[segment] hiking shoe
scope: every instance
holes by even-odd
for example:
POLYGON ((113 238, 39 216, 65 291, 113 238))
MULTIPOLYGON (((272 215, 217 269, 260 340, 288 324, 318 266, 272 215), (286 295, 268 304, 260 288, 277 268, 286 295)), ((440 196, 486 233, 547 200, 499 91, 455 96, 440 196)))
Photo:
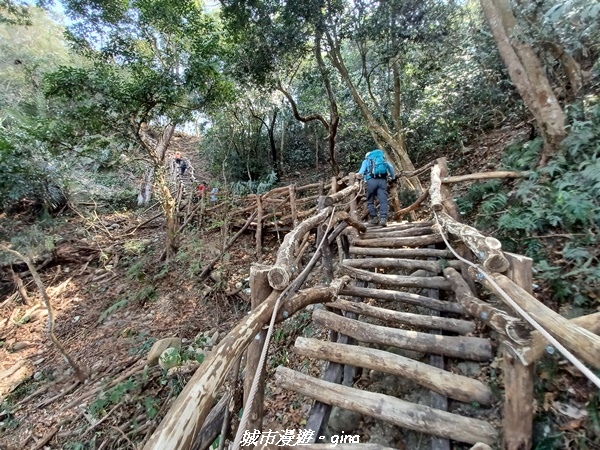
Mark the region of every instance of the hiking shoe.
POLYGON ((381 217, 381 218, 379 222, 379 226, 384 227, 388 226, 387 225, 387 218, 385 217, 381 217))
POLYGON ((377 225, 379 224, 379 220, 377 216, 373 217, 371 217, 369 221, 369 224, 373 225, 377 225))

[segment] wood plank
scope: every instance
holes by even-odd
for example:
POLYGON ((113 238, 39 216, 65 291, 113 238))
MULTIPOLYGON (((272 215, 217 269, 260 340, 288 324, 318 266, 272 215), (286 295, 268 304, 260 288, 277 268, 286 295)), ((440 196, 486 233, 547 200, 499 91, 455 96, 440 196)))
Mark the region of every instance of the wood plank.
POLYGON ((480 361, 490 360, 492 357, 490 340, 472 337, 435 336, 428 333, 395 329, 369 324, 346 318, 324 310, 318 310, 313 313, 313 321, 320 325, 352 337, 362 342, 387 345, 427 353, 437 353, 449 356, 480 361))
POLYGON ((440 311, 462 314, 464 313, 464 309, 461 305, 457 303, 432 299, 428 297, 416 294, 409 293, 391 290, 345 286, 340 292, 341 295, 354 296, 366 298, 372 298, 390 301, 398 301, 418 306, 426 307, 440 311))
POLYGON ((316 339, 297 337, 293 351, 296 353, 305 356, 343 364, 348 364, 395 375, 413 380, 420 385, 426 388, 463 402, 468 403, 475 401, 485 405, 491 404, 492 400, 491 390, 483 382, 460 375, 399 355, 385 351, 366 347, 321 341, 316 339))
POLYGON ((460 261, 456 260, 445 260, 441 262, 398 258, 369 258, 367 259, 345 259, 341 262, 346 266, 365 269, 370 268, 378 268, 383 267, 408 269, 412 271, 420 269, 426 270, 430 272, 441 273, 445 267, 460 268, 460 261))
POLYGON ((464 335, 475 331, 475 326, 474 322, 464 320, 438 317, 427 315, 409 313, 391 310, 370 305, 363 303, 350 302, 345 300, 338 300, 335 302, 327 304, 327 308, 333 308, 356 313, 383 320, 411 326, 431 329, 432 328, 449 331, 464 335))
POLYGON ((414 249, 397 249, 377 248, 359 247, 352 245, 350 247, 350 253, 355 255, 399 258, 416 257, 428 257, 432 256, 440 258, 453 258, 453 254, 449 250, 443 249, 422 249, 418 248, 414 249))
POLYGON ((369 239, 358 239, 354 240, 353 245, 358 247, 383 248, 419 247, 433 244, 442 243, 443 239, 441 235, 435 234, 430 235, 410 237, 388 238, 383 238, 375 240, 369 239))
POLYGON ((451 289, 451 284, 443 277, 422 277, 395 275, 379 274, 351 267, 342 264, 339 269, 346 274, 361 280, 395 287, 418 288, 438 288, 447 290, 451 289))
POLYGON ((394 238, 403 237, 420 236, 434 234, 433 228, 429 227, 416 227, 398 231, 390 230, 388 231, 387 227, 383 229, 379 228, 375 229, 371 228, 367 228, 365 232, 360 235, 360 239, 371 239, 394 238))
POLYGON ((446 412, 436 410, 423 405, 413 404, 388 395, 369 392, 325 382, 281 366, 276 369, 275 378, 277 385, 309 397, 337 406, 371 416, 378 419, 386 421, 398 426, 416 431, 449 438, 457 441, 471 443, 483 442, 492 444, 497 437, 497 432, 491 424, 481 420, 468 418, 446 412))

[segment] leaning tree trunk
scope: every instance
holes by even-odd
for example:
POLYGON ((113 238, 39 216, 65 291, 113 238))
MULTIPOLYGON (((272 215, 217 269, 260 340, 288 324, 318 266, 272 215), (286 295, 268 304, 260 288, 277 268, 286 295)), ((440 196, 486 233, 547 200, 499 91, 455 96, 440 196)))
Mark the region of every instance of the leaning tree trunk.
POLYGON ((535 118, 544 142, 544 146, 539 165, 544 166, 558 149, 559 145, 566 135, 565 128, 565 116, 556 98, 540 61, 533 49, 520 35, 513 12, 508 0, 480 0, 484 14, 498 48, 500 55, 507 67, 510 76, 526 105, 530 110, 535 118))
POLYGON ((165 162, 166 153, 167 149, 175 130, 176 125, 172 123, 166 126, 163 130, 158 142, 154 142, 147 134, 143 128, 139 126, 137 135, 138 139, 146 150, 153 164, 151 171, 161 197, 161 203, 165 218, 167 227, 165 249, 164 255, 167 260, 177 252, 179 246, 176 219, 176 209, 175 200, 169 188, 167 180, 165 162))
MULTIPOLYGON (((415 168, 406 150, 403 140, 396 137, 382 126, 378 122, 370 110, 368 106, 358 91, 350 76, 342 56, 339 44, 337 43, 336 38, 327 32, 327 37, 330 47, 329 58, 350 91, 366 122, 367 126, 373 135, 380 137, 389 147, 393 156, 392 160, 396 162, 403 171, 414 171, 415 168)), ((417 176, 408 179, 419 195, 422 193, 422 186, 417 176)))

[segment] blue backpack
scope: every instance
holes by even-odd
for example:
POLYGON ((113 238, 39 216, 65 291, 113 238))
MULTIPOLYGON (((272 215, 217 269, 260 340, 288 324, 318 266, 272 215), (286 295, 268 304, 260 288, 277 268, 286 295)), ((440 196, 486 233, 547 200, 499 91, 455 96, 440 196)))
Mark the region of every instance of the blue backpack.
POLYGON ((387 176, 388 172, 388 166, 386 161, 384 151, 377 149, 369 153, 367 159, 369 164, 368 173, 375 177, 383 177, 387 176))

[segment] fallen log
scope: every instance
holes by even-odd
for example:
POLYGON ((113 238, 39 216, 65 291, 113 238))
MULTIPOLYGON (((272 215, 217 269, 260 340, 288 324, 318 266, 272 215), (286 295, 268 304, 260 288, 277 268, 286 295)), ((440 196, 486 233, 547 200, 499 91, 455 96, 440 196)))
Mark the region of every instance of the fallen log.
POLYGON ((395 275, 379 274, 347 266, 342 264, 340 268, 342 272, 355 278, 366 281, 390 286, 412 288, 436 288, 448 290, 451 289, 451 284, 443 277, 422 277, 395 275))
POLYGON ((444 184, 448 184, 466 181, 477 180, 491 179, 506 178, 523 178, 528 176, 532 173, 530 172, 498 171, 491 172, 485 172, 473 173, 465 175, 457 176, 450 176, 442 178, 441 182, 444 184))
POLYGON ((399 301, 413 305, 430 308, 435 310, 459 314, 464 314, 464 309, 460 304, 451 302, 433 299, 432 298, 416 294, 390 290, 346 286, 341 290, 340 295, 353 296, 368 298, 374 298, 382 300, 395 301, 399 301))
POLYGON ((385 247, 390 248, 412 247, 416 247, 429 245, 443 242, 443 238, 438 234, 430 234, 432 235, 409 237, 390 238, 372 239, 357 239, 353 241, 354 246, 362 247, 379 248, 385 247))
POLYGON ((337 300, 336 302, 328 303, 327 307, 356 313, 384 320, 411 326, 423 328, 438 329, 449 331, 464 335, 475 331, 475 325, 473 322, 464 320, 401 312, 373 306, 363 303, 352 302, 344 300, 337 300))
MULTIPOLYGON (((273 291, 269 297, 247 316, 224 338, 204 361, 189 381, 163 419, 158 427, 144 447, 144 450, 187 450, 191 448, 195 433, 202 425, 214 403, 218 391, 233 365, 256 335, 269 321, 279 294, 279 291, 273 291)), ((292 309, 292 305, 303 308, 309 304, 327 302, 333 297, 333 290, 328 288, 315 288, 303 291, 284 302, 278 316, 278 322, 285 316, 280 312, 285 308, 287 318, 294 314, 298 310, 292 309)))
POLYGON ((460 261, 456 260, 447 261, 447 260, 439 262, 437 261, 432 261, 396 258, 369 258, 367 259, 344 259, 343 264, 349 267, 359 268, 363 269, 384 267, 395 268, 401 268, 415 271, 421 269, 436 273, 441 273, 445 267, 449 266, 455 268, 460 268, 460 261))
POLYGON ((331 213, 331 208, 325 208, 316 215, 300 223, 300 225, 286 235, 280 248, 277 255, 277 259, 274 265, 270 270, 268 276, 269 282, 273 289, 282 290, 286 288, 297 274, 298 270, 295 256, 298 245, 305 234, 326 220, 331 213))
POLYGON ((350 246, 349 250, 351 254, 363 256, 390 257, 394 258, 413 257, 427 257, 450 258, 454 256, 449 250, 441 249, 422 249, 418 248, 414 249, 393 249, 350 246))
MULTIPOLYGON (((595 368, 600 369, 600 336, 596 335, 571 321, 563 317, 546 306, 522 288, 517 285, 508 278, 500 274, 490 274, 493 279, 513 300, 562 344, 586 362, 595 368)), ((504 300, 494 286, 484 279, 480 282, 504 300)))
POLYGON ((400 400, 392 396, 370 392, 326 382, 281 366, 276 369, 275 379, 278 386, 287 389, 332 405, 358 412, 408 429, 469 443, 483 442, 492 444, 497 439, 497 431, 488 423, 481 420, 469 418, 400 400))
MULTIPOLYGON (((531 342, 529 346, 522 349, 524 362, 528 364, 532 364, 541 358, 549 345, 549 342, 537 331, 532 331, 531 336, 531 342)), ((600 312, 572 319, 569 321, 597 335, 600 334, 600 312)))
POLYGON ((509 268, 510 264, 502 251, 502 247, 500 241, 495 238, 483 236, 477 229, 458 222, 446 213, 438 212, 437 216, 443 229, 447 232, 460 238, 473 252, 476 257, 483 262, 483 267, 490 272, 504 272, 509 268))
POLYGON ((435 234, 431 227, 419 227, 411 228, 403 230, 387 230, 387 228, 382 231, 381 229, 377 229, 377 231, 373 231, 373 229, 367 229, 365 226, 366 232, 359 237, 362 239, 382 239, 389 238, 408 237, 435 234))
POLYGON ((305 356, 338 363, 352 365, 395 375, 412 380, 424 387, 452 398, 467 403, 476 402, 486 405, 492 404, 492 391, 481 381, 458 375, 400 355, 380 350, 359 346, 335 343, 313 339, 298 337, 293 348, 294 353, 305 356))
POLYGON ((448 268, 444 270, 444 274, 451 284, 457 300, 471 316, 483 322, 501 335, 515 343, 518 346, 526 344, 530 341, 530 334, 529 327, 524 321, 513 316, 480 300, 473 295, 471 289, 461 275, 454 268, 448 268))
POLYGON ((346 318, 325 310, 318 310, 313 312, 313 321, 317 324, 354 338, 362 342, 387 345, 420 352, 433 353, 460 358, 481 361, 492 359, 491 346, 489 339, 461 336, 457 337, 433 335, 433 334, 395 329, 369 324, 346 318))

